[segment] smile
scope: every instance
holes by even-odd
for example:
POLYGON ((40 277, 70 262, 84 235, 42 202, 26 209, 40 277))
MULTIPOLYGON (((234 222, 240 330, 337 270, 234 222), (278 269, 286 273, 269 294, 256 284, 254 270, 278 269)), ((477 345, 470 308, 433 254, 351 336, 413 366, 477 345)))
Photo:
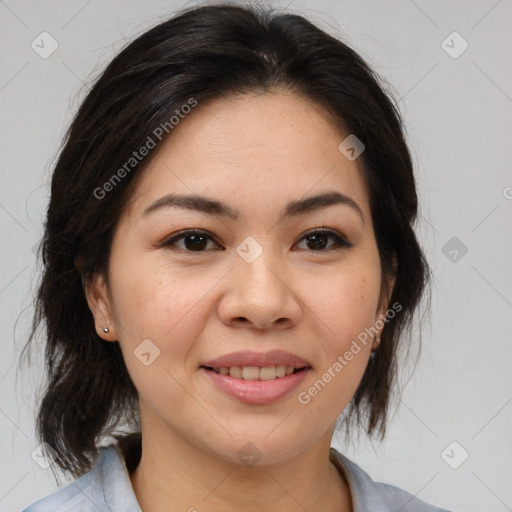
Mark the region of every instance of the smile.
POLYGON ((293 366, 279 365, 277 366, 267 366, 263 367, 247 366, 242 367, 237 366, 214 368, 207 368, 221 375, 229 375, 229 376, 237 379, 269 381, 278 378, 282 378, 301 369, 293 366))
POLYGON ((287 397, 297 388, 312 369, 310 366, 300 368, 288 367, 279 365, 270 367, 222 367, 217 369, 203 366, 199 368, 213 387, 239 402, 257 405, 271 404, 287 397), (281 377, 277 376, 282 374, 284 368, 285 374, 281 377))

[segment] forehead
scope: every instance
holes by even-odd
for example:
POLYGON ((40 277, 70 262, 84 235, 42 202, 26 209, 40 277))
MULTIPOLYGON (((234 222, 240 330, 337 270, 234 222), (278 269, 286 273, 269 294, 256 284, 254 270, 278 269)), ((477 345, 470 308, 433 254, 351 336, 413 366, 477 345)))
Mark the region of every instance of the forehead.
POLYGON ((140 216, 149 203, 170 192, 214 196, 232 205, 243 214, 251 205, 258 208, 267 204, 281 204, 326 190, 334 189, 354 198, 368 214, 367 193, 360 162, 348 160, 337 148, 348 134, 323 107, 289 91, 231 96, 199 104, 173 128, 172 134, 160 144, 153 159, 137 178, 128 214, 134 220, 140 216))

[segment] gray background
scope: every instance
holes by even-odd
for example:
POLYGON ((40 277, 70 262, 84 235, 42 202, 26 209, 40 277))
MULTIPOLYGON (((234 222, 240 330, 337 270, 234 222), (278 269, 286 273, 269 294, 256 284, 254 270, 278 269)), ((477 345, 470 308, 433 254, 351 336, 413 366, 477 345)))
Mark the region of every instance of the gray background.
MULTIPOLYGON (((431 321, 423 331, 423 352, 415 372, 405 371, 403 381, 410 377, 398 412, 391 422, 387 440, 381 444, 362 439, 346 448, 338 438, 334 444, 377 479, 403 487, 423 499, 455 511, 512 511, 512 444, 510 431, 512 417, 511 354, 512 272, 509 265, 512 248, 512 174, 510 170, 512 116, 511 43, 511 0, 459 1, 298 1, 272 2, 273 7, 287 7, 306 16, 356 49, 394 88, 408 127, 409 141, 416 165, 422 214, 416 229, 434 272, 431 321), (469 46, 461 55, 465 39, 469 46)), ((36 357, 28 371, 17 371, 17 358, 28 332, 34 283, 39 271, 33 251, 42 233, 42 215, 48 199, 47 180, 64 130, 90 82, 122 45, 179 8, 196 2, 121 0, 0 1, 0 54, 1 156, 0 225, 3 243, 0 270, 1 352, 0 367, 0 511, 14 511, 57 488, 50 469, 42 469, 30 456, 36 446, 34 434, 34 401, 42 367, 36 357), (59 43, 56 52, 44 59, 30 47, 45 30, 59 43)))

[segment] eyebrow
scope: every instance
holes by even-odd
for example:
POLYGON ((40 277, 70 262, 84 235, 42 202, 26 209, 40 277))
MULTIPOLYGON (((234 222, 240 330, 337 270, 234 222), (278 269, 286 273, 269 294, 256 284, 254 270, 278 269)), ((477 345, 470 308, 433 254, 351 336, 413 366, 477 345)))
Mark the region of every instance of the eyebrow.
MULTIPOLYGON (((196 194, 192 195, 168 194, 158 199, 146 207, 141 216, 145 217, 156 211, 166 208, 173 207, 197 211, 211 215, 216 215, 228 218, 233 220, 237 220, 239 216, 239 211, 218 200, 201 195, 196 194)), ((281 219, 302 215, 313 212, 319 209, 339 204, 349 206, 359 214, 363 223, 365 222, 364 215, 362 210, 355 200, 346 195, 336 191, 332 191, 298 200, 292 201, 286 205, 280 217, 281 219)))

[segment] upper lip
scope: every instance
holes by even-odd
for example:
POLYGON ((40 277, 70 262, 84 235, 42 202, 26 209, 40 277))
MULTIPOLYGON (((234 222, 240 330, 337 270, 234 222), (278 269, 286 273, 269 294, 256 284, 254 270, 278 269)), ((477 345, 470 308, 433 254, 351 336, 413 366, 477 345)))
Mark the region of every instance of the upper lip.
POLYGON ((237 366, 240 367, 263 367, 284 365, 299 368, 307 367, 311 366, 308 361, 292 353, 281 350, 272 350, 266 352, 244 351, 233 352, 219 357, 215 359, 203 362, 201 366, 214 368, 231 367, 237 366))

